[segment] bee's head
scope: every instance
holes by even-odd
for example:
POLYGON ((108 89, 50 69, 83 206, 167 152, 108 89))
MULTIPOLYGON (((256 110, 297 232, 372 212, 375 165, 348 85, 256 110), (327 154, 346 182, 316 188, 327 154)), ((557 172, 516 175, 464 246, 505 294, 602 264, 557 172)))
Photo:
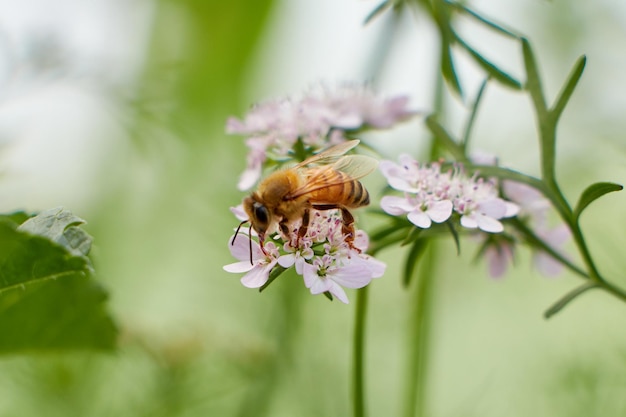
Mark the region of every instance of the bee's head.
POLYGON ((245 198, 243 202, 243 207, 249 218, 252 228, 258 233, 260 241, 263 241, 266 233, 270 226, 272 221, 272 216, 270 211, 260 200, 257 194, 253 193, 250 197, 245 198))

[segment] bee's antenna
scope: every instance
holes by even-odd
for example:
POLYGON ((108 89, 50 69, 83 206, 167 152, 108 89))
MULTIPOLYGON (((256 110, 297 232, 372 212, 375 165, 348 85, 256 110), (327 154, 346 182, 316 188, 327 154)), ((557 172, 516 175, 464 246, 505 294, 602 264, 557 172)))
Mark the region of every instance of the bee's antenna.
POLYGON ((231 245, 234 245, 235 240, 237 236, 242 225, 250 221, 248 220, 243 220, 238 226, 231 242, 231 245))
MULTIPOLYGON (((238 235, 240 229, 244 224, 249 222, 249 220, 243 220, 238 226, 231 242, 231 245, 234 245, 235 240, 238 235)), ((252 247, 251 230, 249 233, 249 244, 250 262, 253 266, 252 247)))

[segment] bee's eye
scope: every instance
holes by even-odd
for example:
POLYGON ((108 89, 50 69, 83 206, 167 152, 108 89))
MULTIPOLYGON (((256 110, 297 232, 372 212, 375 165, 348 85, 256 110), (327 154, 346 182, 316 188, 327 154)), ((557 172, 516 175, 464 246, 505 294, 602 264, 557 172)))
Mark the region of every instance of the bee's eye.
POLYGON ((254 214, 257 220, 261 223, 268 223, 269 219, 269 214, 267 208, 263 205, 255 202, 254 207, 254 214))

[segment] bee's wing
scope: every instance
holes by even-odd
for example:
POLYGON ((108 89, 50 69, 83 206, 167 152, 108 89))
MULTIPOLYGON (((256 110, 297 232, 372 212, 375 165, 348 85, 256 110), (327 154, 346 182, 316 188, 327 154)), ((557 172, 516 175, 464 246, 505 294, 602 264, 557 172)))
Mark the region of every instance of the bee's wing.
POLYGON ((305 171, 306 181, 305 185, 295 190, 290 194, 289 198, 296 198, 316 191, 356 180, 363 177, 376 169, 378 162, 376 159, 366 156, 360 155, 350 155, 342 157, 333 164, 309 169, 305 171), (341 175, 332 172, 339 171, 347 175, 341 175))
POLYGON ((329 148, 319 153, 308 158, 295 166, 295 168, 301 168, 311 164, 317 164, 322 165, 329 164, 336 161, 340 157, 353 148, 357 146, 361 142, 358 140, 351 140, 339 144, 329 148))
POLYGON ((340 171, 346 174, 354 180, 362 178, 375 170, 378 165, 378 161, 374 158, 362 155, 350 155, 342 157, 329 167, 335 170, 340 171))

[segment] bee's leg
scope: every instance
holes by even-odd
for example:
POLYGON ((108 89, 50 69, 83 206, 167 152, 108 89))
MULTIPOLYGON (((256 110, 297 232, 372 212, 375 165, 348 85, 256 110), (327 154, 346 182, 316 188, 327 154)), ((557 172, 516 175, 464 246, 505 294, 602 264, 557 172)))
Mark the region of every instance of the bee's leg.
POLYGON ((310 212, 309 208, 306 208, 303 213, 301 225, 298 230, 296 244, 295 246, 298 247, 300 239, 302 239, 306 234, 307 233, 310 220, 310 212))
MULTIPOLYGON (((269 255, 264 246, 265 236, 265 234, 258 234, 258 237, 260 248, 263 254, 267 256, 269 255)), ((250 247, 250 251, 251 255, 250 256, 252 261, 252 250, 250 247)), ((252 244, 251 235, 250 236, 250 245, 252 244)))
POLYGON ((288 226, 288 222, 283 218, 278 224, 279 228, 284 239, 286 239, 290 241, 292 240, 292 237, 288 226))
POLYGON ((345 237, 345 241, 349 246, 351 248, 361 252, 358 248, 354 247, 353 243, 355 238, 354 218, 348 209, 344 207, 338 205, 324 204, 326 205, 321 204, 319 205, 314 205, 313 208, 320 210, 326 210, 337 209, 341 210, 342 218, 342 233, 345 237))
POLYGON ((345 240, 351 248, 356 249, 353 244, 355 237, 354 218, 347 208, 341 207, 342 219, 342 232, 345 237, 345 240))

